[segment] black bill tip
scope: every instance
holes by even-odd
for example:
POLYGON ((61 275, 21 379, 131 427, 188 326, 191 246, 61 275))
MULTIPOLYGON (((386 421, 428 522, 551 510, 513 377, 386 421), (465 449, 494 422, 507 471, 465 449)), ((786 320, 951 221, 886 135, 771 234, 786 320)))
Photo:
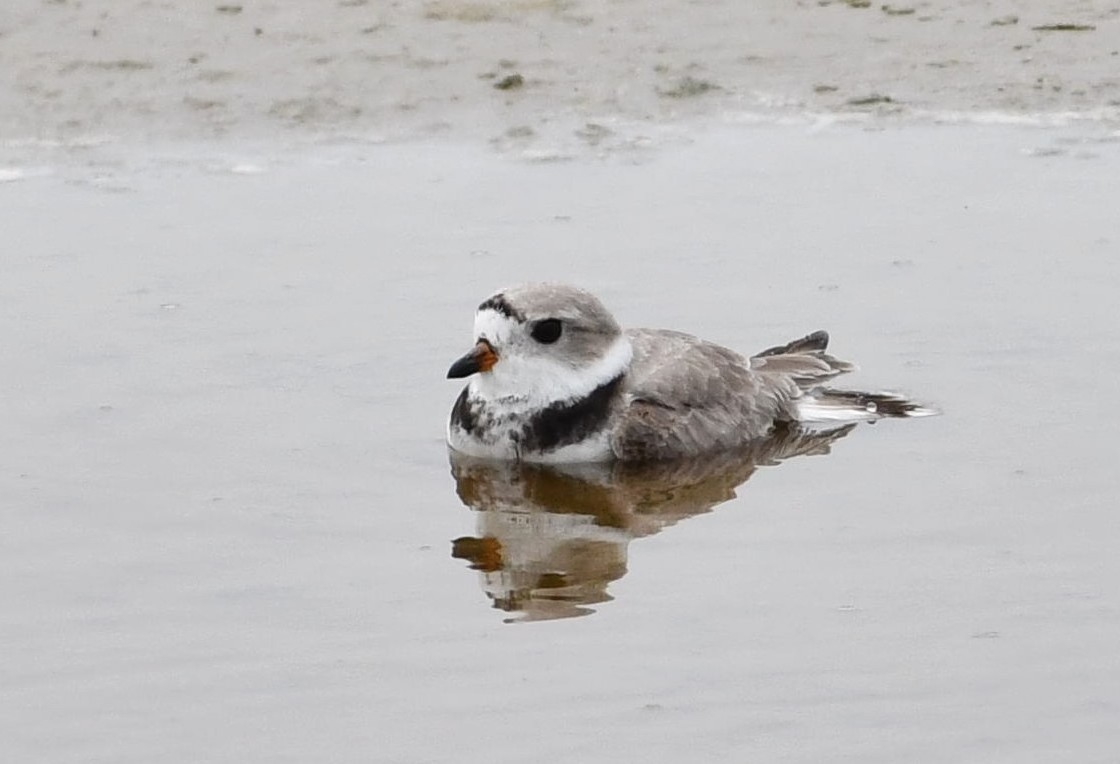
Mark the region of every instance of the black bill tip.
POLYGON ((498 357, 490 343, 485 340, 480 340, 472 350, 454 362, 447 372, 447 378, 452 379, 468 377, 476 373, 489 371, 498 361, 498 357))

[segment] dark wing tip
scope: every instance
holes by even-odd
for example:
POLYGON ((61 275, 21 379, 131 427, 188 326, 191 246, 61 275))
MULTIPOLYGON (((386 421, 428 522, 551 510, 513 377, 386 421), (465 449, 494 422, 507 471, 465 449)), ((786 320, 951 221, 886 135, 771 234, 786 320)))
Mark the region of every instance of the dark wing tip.
POLYGON ((764 357, 776 355, 806 353, 826 350, 830 339, 828 332, 824 330, 817 330, 801 338, 782 345, 769 348, 759 353, 754 357, 764 357))

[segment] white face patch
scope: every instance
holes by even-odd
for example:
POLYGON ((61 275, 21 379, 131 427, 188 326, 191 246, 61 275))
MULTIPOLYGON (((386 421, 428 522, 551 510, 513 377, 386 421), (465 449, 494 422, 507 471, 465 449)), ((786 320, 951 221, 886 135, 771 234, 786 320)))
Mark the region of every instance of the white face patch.
POLYGON ((500 404, 508 411, 523 411, 541 408, 556 402, 568 401, 585 396, 628 369, 632 356, 630 341, 621 334, 609 345, 603 355, 589 363, 578 358, 567 357, 562 346, 542 345, 531 338, 525 325, 497 311, 488 308, 477 312, 474 326, 476 339, 486 339, 494 346, 499 359, 491 370, 472 376, 469 386, 473 395, 500 404))
POLYGON ((520 331, 520 326, 517 321, 495 310, 489 309, 477 311, 474 323, 474 340, 485 339, 496 347, 503 347, 509 345, 514 336, 520 331))

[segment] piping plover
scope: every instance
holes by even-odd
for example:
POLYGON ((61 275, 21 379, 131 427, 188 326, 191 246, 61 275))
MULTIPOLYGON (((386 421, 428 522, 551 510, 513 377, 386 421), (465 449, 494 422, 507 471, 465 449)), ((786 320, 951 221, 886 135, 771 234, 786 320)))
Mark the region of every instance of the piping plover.
POLYGON ((475 347, 451 366, 447 378, 471 378, 452 408, 447 436, 452 449, 476 457, 544 463, 668 460, 748 446, 769 435, 777 427, 799 423, 870 421, 885 417, 918 417, 937 412, 894 394, 835 390, 822 384, 855 367, 826 353, 829 336, 822 330, 749 357, 678 331, 641 329, 623 330, 599 300, 584 290, 562 284, 530 284, 502 290, 479 305, 474 322, 475 347))

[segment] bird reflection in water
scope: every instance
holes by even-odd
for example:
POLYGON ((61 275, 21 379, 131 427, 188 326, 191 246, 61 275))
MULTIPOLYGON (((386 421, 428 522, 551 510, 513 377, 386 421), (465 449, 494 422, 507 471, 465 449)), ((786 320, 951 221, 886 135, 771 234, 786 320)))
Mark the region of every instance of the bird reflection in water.
POLYGON ((481 574, 483 589, 495 608, 517 614, 507 621, 534 621, 582 616, 594 612, 592 606, 612 599, 607 586, 627 573, 627 546, 632 539, 650 536, 688 517, 704 513, 736 496, 735 492, 759 467, 773 465, 792 457, 829 454, 831 445, 854 429, 855 424, 827 430, 784 428, 749 449, 690 460, 648 464, 542 465, 478 460, 451 451, 451 464, 460 500, 478 513, 478 536, 457 538, 452 543, 452 557, 465 560, 481 574))

